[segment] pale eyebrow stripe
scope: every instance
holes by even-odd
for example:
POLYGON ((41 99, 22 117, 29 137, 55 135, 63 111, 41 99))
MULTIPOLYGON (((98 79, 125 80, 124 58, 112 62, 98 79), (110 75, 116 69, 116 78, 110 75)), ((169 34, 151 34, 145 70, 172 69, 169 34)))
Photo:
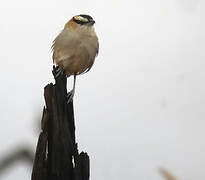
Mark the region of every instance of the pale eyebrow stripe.
POLYGON ((74 18, 77 20, 84 22, 88 22, 88 19, 81 16, 75 16, 74 18))

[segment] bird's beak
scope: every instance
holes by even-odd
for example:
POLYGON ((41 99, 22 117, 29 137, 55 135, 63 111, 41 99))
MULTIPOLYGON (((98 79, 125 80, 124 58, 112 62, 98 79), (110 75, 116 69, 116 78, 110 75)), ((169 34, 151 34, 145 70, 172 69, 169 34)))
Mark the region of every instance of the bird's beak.
POLYGON ((95 24, 95 21, 94 20, 90 20, 89 24, 91 25, 95 24))

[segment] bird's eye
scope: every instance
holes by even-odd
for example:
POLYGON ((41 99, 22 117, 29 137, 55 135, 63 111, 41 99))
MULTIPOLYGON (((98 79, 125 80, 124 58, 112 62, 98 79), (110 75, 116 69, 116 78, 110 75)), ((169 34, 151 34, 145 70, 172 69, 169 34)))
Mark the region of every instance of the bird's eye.
POLYGON ((81 16, 76 16, 75 15, 74 20, 79 21, 84 23, 88 22, 88 19, 81 16))

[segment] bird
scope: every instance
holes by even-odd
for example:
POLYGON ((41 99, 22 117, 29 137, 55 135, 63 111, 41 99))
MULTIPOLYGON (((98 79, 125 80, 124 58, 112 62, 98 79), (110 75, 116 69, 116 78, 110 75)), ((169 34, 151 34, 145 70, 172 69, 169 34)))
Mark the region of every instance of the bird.
POLYGON ((80 14, 72 17, 65 25, 64 28, 54 40, 52 45, 53 57, 52 55, 53 61, 59 68, 57 76, 65 70, 67 77, 74 75, 73 89, 68 93, 68 102, 72 101, 75 93, 76 76, 88 72, 92 67, 99 50, 99 44, 98 37, 95 31, 94 26, 95 22, 93 18, 89 15, 84 14, 80 14))

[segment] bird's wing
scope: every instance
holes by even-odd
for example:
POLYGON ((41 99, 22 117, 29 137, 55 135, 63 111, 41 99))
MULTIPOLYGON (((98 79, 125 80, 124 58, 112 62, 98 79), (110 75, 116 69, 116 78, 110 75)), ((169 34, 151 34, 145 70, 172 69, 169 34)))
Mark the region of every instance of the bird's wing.
POLYGON ((97 36, 94 38, 97 38, 93 41, 96 42, 93 47, 95 50, 95 54, 90 58, 92 58, 92 62, 88 68, 86 69, 84 73, 88 72, 88 70, 89 72, 92 67, 94 63, 95 59, 99 52, 99 42, 97 36))
POLYGON ((88 70, 89 72, 92 67, 94 63, 95 59, 99 52, 99 43, 97 39, 96 43, 97 41, 96 48, 96 54, 92 57, 92 61, 90 65, 84 72, 85 74, 86 72, 87 74, 88 70))
POLYGON ((55 39, 53 42, 52 48, 53 52, 53 61, 56 63, 65 59, 67 59, 73 55, 75 50, 79 44, 80 43, 76 35, 72 32, 64 29, 55 39))

